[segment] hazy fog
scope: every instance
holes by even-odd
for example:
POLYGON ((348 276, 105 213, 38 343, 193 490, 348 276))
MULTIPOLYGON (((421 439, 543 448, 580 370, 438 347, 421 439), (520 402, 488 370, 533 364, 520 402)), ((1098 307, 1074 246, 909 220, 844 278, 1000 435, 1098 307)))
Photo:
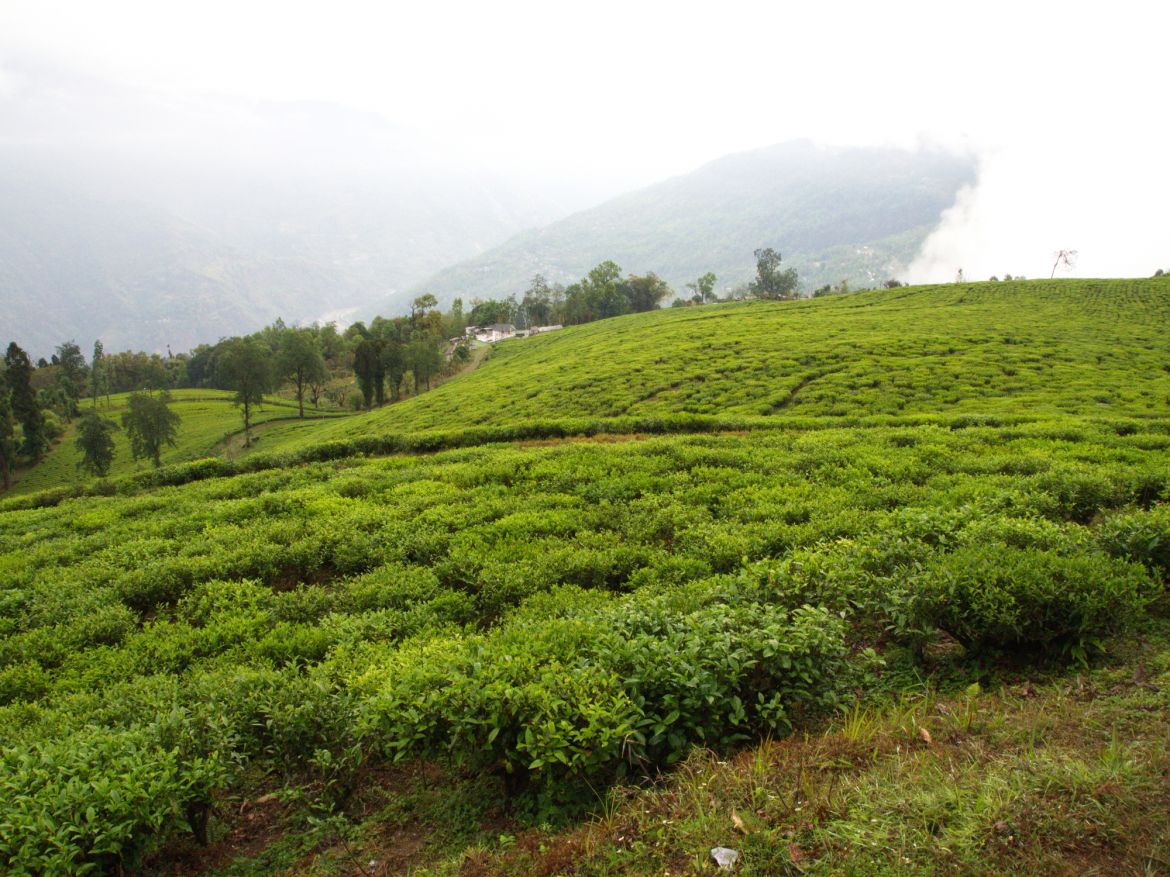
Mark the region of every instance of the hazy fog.
MULTIPOLYGON (((1046 277, 1055 249, 1078 249, 1077 274, 1143 275, 1170 264, 1160 211, 1170 189, 1163 153, 1170 131, 1163 20, 1155 4, 990 3, 960 10, 933 2, 869 4, 825 3, 808 8, 731 1, 690 14, 676 3, 499 3, 386 4, 119 0, 101 3, 7 0, 0 8, 0 177, 47 176, 60 188, 98 198, 146 199, 210 228, 302 221, 322 203, 353 202, 345 233, 353 235, 376 198, 432 203, 476 189, 500 210, 499 231, 538 224, 636 186, 684 172, 720 155, 800 137, 845 145, 940 145, 977 154, 984 172, 976 188, 964 193, 911 269, 911 280, 950 280, 960 266, 971 279, 1005 272, 1046 277)), ((338 224, 327 218, 321 234, 338 233, 338 224)))

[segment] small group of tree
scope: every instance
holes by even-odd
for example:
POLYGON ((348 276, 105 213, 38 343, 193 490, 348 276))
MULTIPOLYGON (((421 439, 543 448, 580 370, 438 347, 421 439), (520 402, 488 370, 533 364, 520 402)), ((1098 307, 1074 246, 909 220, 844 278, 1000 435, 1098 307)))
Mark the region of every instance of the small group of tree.
POLYGON ((559 284, 550 284, 542 274, 536 274, 520 300, 514 295, 502 300, 474 301, 468 317, 469 326, 486 326, 498 323, 509 323, 522 330, 537 326, 556 324, 575 325, 621 315, 656 309, 672 293, 671 286, 652 272, 642 275, 622 275, 622 270, 613 260, 606 260, 591 270, 582 278, 566 287, 559 284))
POLYGON ((445 355, 447 333, 457 330, 462 331, 462 302, 457 300, 450 318, 445 318, 434 296, 427 294, 413 299, 409 316, 390 319, 375 317, 368 326, 359 322, 348 328, 345 334, 356 341, 353 353, 353 369, 360 393, 361 403, 366 409, 385 404, 387 388, 390 393, 390 401, 398 401, 407 391, 405 387, 408 378, 415 394, 430 389, 433 380, 441 374, 447 362, 445 355))
MULTIPOLYGON (((121 426, 126 431, 133 460, 149 459, 156 468, 162 466, 161 455, 163 446, 175 447, 181 418, 170 406, 171 398, 168 391, 164 390, 156 394, 148 391, 129 394, 126 408, 121 417, 121 426)), ((106 477, 113 462, 116 448, 113 435, 118 429, 118 424, 100 414, 95 407, 82 414, 78 424, 75 446, 82 456, 77 467, 99 477, 106 477)))
MULTIPOLYGON (((826 284, 814 290, 812 294, 812 298, 846 294, 853 291, 850 287, 848 280, 842 280, 837 285, 826 284)), ((898 281, 890 281, 896 285, 891 287, 887 282, 886 288, 896 288, 901 285, 898 281)))
POLYGON ((658 308, 663 300, 672 293, 671 286, 652 272, 640 276, 631 274, 623 279, 621 268, 613 261, 607 260, 595 267, 583 279, 565 288, 562 324, 580 324, 625 314, 650 311, 658 308))
MULTIPOLYGON (((60 428, 52 429, 57 413, 67 421, 78 418, 75 445, 81 455, 78 467, 103 478, 108 473, 116 451, 113 436, 119 426, 97 412, 99 394, 108 391, 109 363, 100 341, 95 342, 93 360, 88 365, 76 342, 70 341, 58 346, 52 360, 35 367, 26 352, 13 342, 7 347, 0 379, 0 479, 5 489, 11 486, 13 472, 20 460, 33 465, 42 459, 60 428), (92 399, 92 407, 82 413, 81 400, 87 393, 92 399)), ((167 394, 152 398, 147 392, 130 396, 128 409, 122 418, 135 459, 150 458, 156 466, 161 465, 160 450, 163 444, 174 444, 180 417, 169 409, 167 394)))
POLYGON ((782 255, 770 247, 755 250, 757 273, 755 278, 749 285, 749 293, 756 298, 770 300, 788 300, 798 297, 798 275, 794 268, 781 269, 782 255))

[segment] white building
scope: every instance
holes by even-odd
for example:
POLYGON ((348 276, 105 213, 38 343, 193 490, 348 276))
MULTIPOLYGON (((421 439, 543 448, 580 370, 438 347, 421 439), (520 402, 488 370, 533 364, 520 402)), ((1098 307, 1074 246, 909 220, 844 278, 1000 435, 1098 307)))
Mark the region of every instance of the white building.
POLYGON ((515 327, 511 324, 496 323, 486 327, 469 327, 467 331, 475 337, 478 341, 491 343, 515 336, 515 327))

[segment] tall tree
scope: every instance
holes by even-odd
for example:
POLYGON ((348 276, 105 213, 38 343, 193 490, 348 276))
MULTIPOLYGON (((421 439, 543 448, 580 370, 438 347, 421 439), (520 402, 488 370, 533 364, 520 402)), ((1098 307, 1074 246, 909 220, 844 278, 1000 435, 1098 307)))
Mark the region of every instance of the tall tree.
POLYGON ((15 426, 12 414, 11 397, 4 374, 0 372, 0 482, 6 491, 11 485, 11 476, 16 464, 17 446, 15 436, 15 426))
POLYGON ((538 273, 533 277, 528 289, 523 297, 522 304, 528 316, 530 325, 541 326, 550 323, 551 303, 551 290, 544 276, 538 273))
POLYGON ((12 414, 21 425, 23 434, 21 452, 36 461, 40 460, 48 446, 44 416, 32 387, 32 365, 28 356, 15 342, 11 342, 5 354, 5 378, 10 395, 12 414))
POLYGON ((383 343, 381 354, 383 370, 390 387, 391 395, 391 401, 398 401, 400 397, 401 384, 407 370, 407 362, 406 345, 397 338, 388 338, 383 343))
POLYGON ((75 445, 82 453, 82 460, 78 463, 78 467, 86 470, 99 477, 103 477, 107 475, 114 456, 115 448, 112 432, 118 428, 116 423, 92 410, 83 415, 79 423, 75 445))
POLYGON ((368 409, 372 407, 376 397, 381 398, 384 393, 381 380, 384 376, 384 366, 382 362, 382 340, 374 338, 364 338, 357 345, 354 351, 354 370, 356 379, 363 397, 364 406, 368 409))
POLYGON ((233 340, 220 358, 219 367, 227 388, 234 390, 233 403, 242 409, 246 448, 252 445, 251 430, 253 409, 263 404, 263 394, 272 390, 274 379, 270 353, 267 347, 253 338, 239 338, 233 340))
POLYGON ((280 341, 280 348, 277 363, 279 375, 293 383, 298 403, 299 417, 304 418, 304 393, 309 385, 326 380, 328 376, 326 365, 316 340, 310 331, 299 329, 286 329, 280 341))
POLYGON ((753 296, 763 299, 778 300, 795 298, 798 281, 797 272, 793 269, 781 270, 782 256, 772 248, 762 248, 754 251, 757 264, 757 278, 751 282, 749 289, 753 296))
POLYGON ((178 429, 181 422, 180 416, 170 408, 171 397, 168 392, 163 391, 156 396, 146 392, 131 393, 128 402, 128 410, 122 414, 122 424, 127 433, 133 459, 149 458, 157 469, 161 465, 161 450, 164 445, 175 446, 178 429))
POLYGON ((104 360, 104 349, 101 339, 96 339, 94 344, 90 370, 90 379, 93 408, 97 408, 97 402, 106 378, 106 370, 104 360))
POLYGON ((631 312, 644 312, 656 309, 662 301, 673 292, 669 285, 655 274, 651 272, 643 276, 630 275, 620 288, 627 300, 627 310, 631 312))
POLYGON ((74 341, 70 340, 58 346, 54 358, 58 366, 54 381, 59 392, 65 419, 69 420, 77 414, 79 400, 82 394, 87 368, 81 349, 74 341))
POLYGON ((713 272, 708 272, 703 275, 692 282, 686 284, 687 288, 691 290, 693 294, 693 299, 699 304, 715 300, 714 288, 716 281, 716 276, 713 272))
POLYGON ((449 314, 444 318, 444 335, 447 337, 453 337, 462 335, 467 325, 463 309, 463 299, 458 297, 453 300, 449 314))
POLYGON ((410 367, 415 379, 415 393, 421 393, 423 385, 429 390, 431 379, 440 373, 443 361, 442 353, 440 349, 440 341, 436 336, 415 336, 410 343, 407 353, 410 367))

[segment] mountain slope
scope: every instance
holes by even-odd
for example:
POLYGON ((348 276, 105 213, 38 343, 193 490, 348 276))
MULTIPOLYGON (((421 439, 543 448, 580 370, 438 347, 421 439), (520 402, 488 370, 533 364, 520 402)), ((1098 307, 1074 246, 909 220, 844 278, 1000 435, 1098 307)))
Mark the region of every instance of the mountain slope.
POLYGON ((367 414, 267 437, 268 448, 285 441, 307 444, 329 438, 486 426, 555 418, 659 417, 680 414, 783 420, 787 418, 981 414, 1160 415, 1170 414, 1170 376, 1162 327, 1170 314, 1170 278, 1141 280, 1066 280, 957 284, 872 291, 794 302, 748 302, 663 310, 611 319, 503 343, 479 369, 418 397, 367 414))
POLYGON ((682 293, 685 283, 710 270, 716 273, 720 290, 748 281, 754 272, 753 249, 768 245, 780 250, 788 264, 797 268, 806 289, 847 279, 856 286, 882 282, 902 270, 963 185, 974 182, 975 168, 970 160, 939 152, 909 152, 892 149, 836 149, 799 141, 721 158, 687 175, 674 178, 520 235, 479 256, 440 272, 411 290, 432 292, 442 300, 521 294, 534 274, 543 273, 551 280, 571 282, 604 259, 612 259, 629 273, 655 271, 682 293))

